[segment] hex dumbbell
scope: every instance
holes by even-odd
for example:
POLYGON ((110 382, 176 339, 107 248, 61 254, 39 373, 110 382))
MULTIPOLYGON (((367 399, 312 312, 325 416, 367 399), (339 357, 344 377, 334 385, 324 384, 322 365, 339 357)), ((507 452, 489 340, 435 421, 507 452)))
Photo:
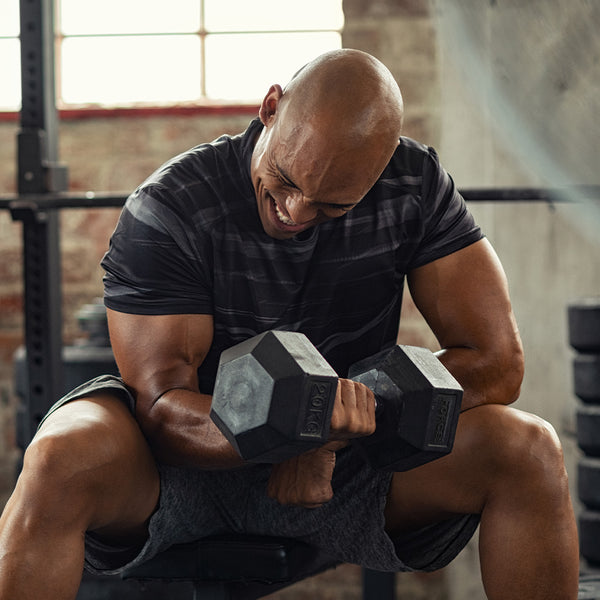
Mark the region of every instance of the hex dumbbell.
POLYGON ((352 365, 348 377, 364 384, 372 390, 377 402, 376 431, 370 436, 354 440, 363 451, 371 465, 376 469, 398 471, 408 470, 446 455, 452 450, 462 400, 463 390, 456 380, 433 353, 427 349, 413 346, 396 345, 352 365))
MULTIPOLYGON (((211 417, 231 444, 245 460, 252 462, 278 463, 313 448, 323 445, 329 438, 329 427, 337 385, 337 374, 303 334, 292 332, 268 331, 222 352, 212 398, 211 417)), ((371 436, 355 440, 375 469, 407 470, 451 452, 462 396, 462 389, 433 353, 425 349, 406 346, 396 346, 358 363, 351 368, 349 376, 373 389, 377 402, 377 431, 371 436)))
POLYGON ((213 392, 210 417, 244 460, 252 462, 277 463, 327 443, 338 379, 337 374, 303 334, 284 331, 267 331, 225 350, 221 355, 213 392))

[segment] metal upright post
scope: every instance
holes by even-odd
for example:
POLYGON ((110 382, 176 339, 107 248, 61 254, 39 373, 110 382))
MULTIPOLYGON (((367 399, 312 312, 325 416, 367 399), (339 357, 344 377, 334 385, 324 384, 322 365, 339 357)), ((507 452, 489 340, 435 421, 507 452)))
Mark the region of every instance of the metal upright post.
POLYGON ((396 596, 395 591, 395 573, 391 572, 380 572, 364 568, 362 569, 363 579, 363 600, 395 600, 396 596))
POLYGON ((35 202, 28 201, 28 196, 59 192, 67 189, 67 169, 58 164, 58 118, 55 101, 54 68, 54 0, 20 0, 22 100, 18 138, 17 169, 19 199, 11 205, 11 213, 14 220, 22 221, 23 237, 25 340, 27 359, 28 393, 26 411, 19 424, 20 444, 25 445, 30 441, 41 418, 52 404, 63 393, 61 281, 58 208, 43 208, 43 199, 35 202))

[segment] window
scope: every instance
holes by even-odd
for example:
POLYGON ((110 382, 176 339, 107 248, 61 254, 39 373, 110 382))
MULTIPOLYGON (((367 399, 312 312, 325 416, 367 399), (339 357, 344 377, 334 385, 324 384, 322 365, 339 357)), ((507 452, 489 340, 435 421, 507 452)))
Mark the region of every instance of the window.
MULTIPOLYGON (((341 47, 341 30, 343 26, 342 0, 166 0, 55 0, 57 37, 56 52, 57 101, 63 107, 98 105, 104 107, 145 105, 255 103, 262 98, 272 83, 285 84, 298 68, 322 52, 341 47)), ((0 92, 0 108, 17 108, 20 101, 18 30, 18 0, 4 0, 0 12, 0 48, 2 81, 17 81, 16 85, 6 86, 0 92)))
POLYGON ((20 45, 18 40, 19 30, 19 7, 18 0, 4 0, 0 9, 0 83, 0 110, 19 110, 21 94, 20 79, 20 45))

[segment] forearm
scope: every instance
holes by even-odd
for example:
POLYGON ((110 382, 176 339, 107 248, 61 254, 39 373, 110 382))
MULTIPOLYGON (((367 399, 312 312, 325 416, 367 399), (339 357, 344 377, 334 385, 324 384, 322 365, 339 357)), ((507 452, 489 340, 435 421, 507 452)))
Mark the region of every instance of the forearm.
POLYGON ((464 389, 461 411, 464 411, 477 406, 487 404, 510 404, 518 398, 523 375, 523 352, 519 340, 515 339, 508 348, 501 349, 497 348, 482 349, 478 348, 452 347, 443 349, 436 354, 440 360, 458 381, 464 389))
POLYGON ((184 389, 174 389, 166 392, 153 403, 151 408, 142 415, 138 410, 138 418, 154 454, 159 461, 169 465, 186 466, 204 469, 224 469, 237 468, 246 464, 215 425, 209 416, 211 396, 184 389))

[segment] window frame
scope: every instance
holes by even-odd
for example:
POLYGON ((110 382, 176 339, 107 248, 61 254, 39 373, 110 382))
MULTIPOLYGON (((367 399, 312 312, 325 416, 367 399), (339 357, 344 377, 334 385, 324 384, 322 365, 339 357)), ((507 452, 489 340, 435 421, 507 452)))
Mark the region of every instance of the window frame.
MULTIPOLYGON (((55 0, 54 5, 54 51, 54 74, 57 93, 56 104, 61 120, 72 120, 111 117, 175 115, 256 115, 261 100, 216 100, 206 96, 206 82, 205 77, 207 60, 205 47, 207 37, 233 34, 238 35, 259 35, 313 33, 337 33, 340 37, 340 48, 344 22, 336 29, 319 28, 311 29, 285 29, 243 30, 234 28, 230 30, 207 30, 204 13, 204 0, 197 0, 201 3, 200 16, 200 26, 197 31, 177 34, 170 34, 162 32, 136 33, 125 34, 117 33, 64 34, 60 21, 60 0, 55 0), (199 76, 201 97, 195 100, 167 103, 141 101, 111 105, 95 104, 80 104, 64 102, 61 96, 62 78, 61 59, 63 42, 69 38, 85 38, 118 36, 191 35, 200 37, 201 67, 199 76)), ((18 120, 21 108, 17 106, 14 110, 0 109, 0 121, 18 120)), ((5 36, 4 39, 14 39, 14 36, 5 36)))

